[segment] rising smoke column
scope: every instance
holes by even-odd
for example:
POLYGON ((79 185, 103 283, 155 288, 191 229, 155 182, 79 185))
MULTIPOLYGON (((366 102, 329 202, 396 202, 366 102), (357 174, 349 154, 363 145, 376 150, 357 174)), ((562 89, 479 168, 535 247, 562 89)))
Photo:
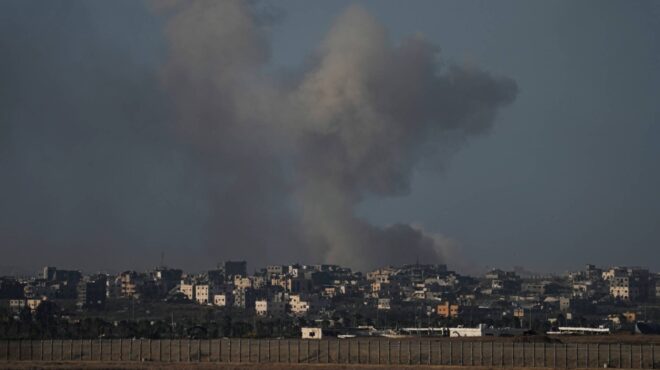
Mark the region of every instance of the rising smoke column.
POLYGON ((298 162, 300 191, 305 229, 312 244, 321 250, 329 261, 362 266, 415 260, 438 261, 442 258, 442 243, 418 229, 402 223, 381 229, 355 216, 355 207, 366 196, 396 196, 408 193, 413 169, 426 153, 426 149, 440 143, 447 145, 487 131, 492 124, 498 108, 513 101, 517 88, 511 79, 494 77, 475 68, 452 66, 446 71, 440 71, 436 62, 437 48, 419 36, 409 38, 396 45, 389 39, 386 30, 362 8, 353 5, 337 21, 320 47, 317 65, 308 72, 296 93, 304 118, 300 125, 298 162))
POLYGON ((163 71, 164 80, 178 107, 180 127, 209 163, 209 171, 219 171, 227 179, 209 192, 216 201, 217 216, 213 220, 220 232, 213 236, 211 245, 245 246, 249 250, 295 252, 297 256, 317 258, 315 262, 339 263, 362 269, 389 263, 410 262, 417 258, 429 262, 442 262, 444 241, 410 225, 398 224, 383 228, 356 217, 355 208, 364 198, 400 196, 408 193, 414 166, 427 158, 442 161, 450 150, 472 136, 487 132, 492 125, 498 109, 514 100, 518 89, 511 79, 493 76, 476 68, 453 65, 441 71, 437 60, 438 49, 420 36, 411 37, 395 44, 381 25, 361 7, 351 6, 339 17, 313 57, 314 62, 298 76, 296 83, 285 88, 271 82, 275 78, 264 73, 263 68, 268 60, 267 27, 257 9, 245 2, 223 1, 219 2, 177 2, 165 7, 169 18, 166 32, 170 43, 170 57, 163 71), (282 199, 293 199, 298 206, 291 208, 282 203, 282 199))

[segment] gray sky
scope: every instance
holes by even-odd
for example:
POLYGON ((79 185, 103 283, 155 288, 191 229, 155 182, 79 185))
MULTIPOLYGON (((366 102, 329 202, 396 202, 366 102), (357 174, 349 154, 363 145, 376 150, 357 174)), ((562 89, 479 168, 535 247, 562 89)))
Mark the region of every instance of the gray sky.
MULTIPOLYGON (((378 236, 392 225, 406 222, 451 242, 443 255, 449 264, 464 268, 525 266, 538 271, 561 271, 588 263, 641 265, 660 270, 660 177, 657 161, 660 156, 660 7, 654 2, 585 2, 389 1, 333 2, 279 1, 258 4, 257 27, 264 40, 253 41, 270 57, 255 57, 263 73, 290 85, 317 71, 319 46, 350 4, 357 3, 386 29, 394 46, 411 35, 422 35, 428 44, 438 46, 440 67, 453 64, 475 68, 516 81, 517 93, 510 104, 496 105, 498 115, 481 131, 452 143, 449 156, 422 156, 411 164, 408 190, 384 195, 370 187, 352 189, 359 200, 349 202, 349 218, 363 218, 377 226, 356 223, 378 236)), ((320 262, 317 251, 297 234, 296 199, 295 160, 277 145, 257 146, 244 138, 251 129, 206 132, 204 125, 190 137, 180 131, 181 107, 187 108, 198 85, 163 84, 163 73, 178 77, 179 66, 172 58, 172 40, 187 40, 181 53, 185 55, 189 43, 208 34, 181 35, 166 14, 138 2, 59 2, 5 1, 0 3, 0 102, 0 240, 2 272, 30 270, 46 263, 88 270, 138 268, 156 265, 163 250, 168 264, 191 269, 209 268, 222 258, 245 258, 254 266, 294 260, 320 262)), ((237 89, 225 80, 207 95, 210 105, 225 98, 225 88, 241 101, 257 88, 237 89)), ((225 122, 243 114, 212 111, 209 118, 225 122)), ((276 110, 288 119, 305 121, 289 111, 276 110)), ((430 139, 423 144, 442 147, 442 138, 430 139)), ((238 50, 232 45, 217 45, 228 54, 238 50)), ((271 140, 287 145, 275 129, 271 140)), ((416 151, 404 146, 398 153, 407 156, 416 151)), ((318 193, 303 186, 303 198, 318 193)), ((189 119, 207 110, 197 107, 189 119)), ((258 94, 269 92, 259 85, 258 94)))

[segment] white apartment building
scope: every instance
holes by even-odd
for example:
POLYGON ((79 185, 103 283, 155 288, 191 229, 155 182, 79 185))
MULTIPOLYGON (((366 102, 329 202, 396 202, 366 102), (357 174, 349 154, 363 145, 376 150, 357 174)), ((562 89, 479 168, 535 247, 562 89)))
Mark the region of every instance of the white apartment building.
POLYGON ((208 284, 201 284, 195 286, 195 301, 200 304, 208 304, 212 301, 210 301, 211 297, 213 297, 212 290, 211 286, 208 284))
POLYGON ((215 294, 213 299, 213 303, 215 306, 224 307, 231 306, 231 295, 230 295, 226 293, 221 293, 223 294, 215 294))
POLYGON ((195 293, 195 284, 189 283, 191 284, 183 282, 182 280, 179 287, 179 291, 185 295, 190 301, 194 300, 196 296, 195 293))
POLYGON ((256 300, 255 303, 255 311, 257 316, 266 316, 268 313, 268 301, 266 300, 256 300))
POLYGON ((291 309, 291 313, 295 315, 304 315, 308 312, 310 308, 310 304, 306 301, 302 301, 300 296, 298 295, 291 295, 290 298, 289 304, 291 309))

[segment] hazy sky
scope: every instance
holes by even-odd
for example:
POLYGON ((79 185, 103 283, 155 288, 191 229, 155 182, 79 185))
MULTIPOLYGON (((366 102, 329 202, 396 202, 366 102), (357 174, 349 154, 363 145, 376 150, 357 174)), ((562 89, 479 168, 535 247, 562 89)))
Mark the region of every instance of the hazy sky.
MULTIPOLYGON (((420 239, 418 252, 409 253, 410 260, 437 247, 437 257, 461 268, 525 266, 537 271, 563 271, 588 263, 644 266, 660 270, 660 6, 655 1, 323 1, 257 2, 252 14, 220 12, 218 18, 197 20, 204 7, 187 12, 136 1, 20 1, 0 1, 0 273, 32 270, 46 264, 89 270, 117 270, 155 266, 164 252, 167 265, 203 270, 226 258, 248 259, 250 269, 266 263, 345 261, 360 242, 383 243, 393 257, 408 237, 420 239), (479 130, 466 129, 447 146, 444 135, 426 134, 426 129, 449 130, 444 126, 422 126, 410 137, 408 119, 419 115, 377 112, 363 123, 374 136, 389 133, 372 124, 382 117, 392 118, 394 152, 367 136, 340 122, 359 106, 326 113, 314 110, 328 101, 306 99, 305 93, 327 94, 327 86, 319 83, 339 67, 358 74, 376 69, 391 72, 377 86, 392 87, 387 82, 425 67, 431 46, 438 47, 434 66, 419 81, 439 85, 468 73, 465 84, 443 92, 412 88, 411 93, 437 92, 438 112, 418 116, 431 120, 455 116, 458 129, 470 124, 472 109, 480 112, 479 130), (339 122, 343 141, 320 144, 365 147, 369 152, 354 163, 368 175, 344 168, 337 171, 352 184, 319 187, 325 163, 318 152, 307 148, 310 116, 319 118, 311 136, 324 135, 339 122), (459 91, 479 101, 464 111, 448 104, 459 91), (372 173, 368 169, 382 165, 371 157, 385 149, 384 162, 403 160, 404 164, 372 173), (309 208, 318 195, 321 209, 338 201, 346 206, 329 213, 309 208), (441 158, 419 154, 418 147, 437 147, 441 158), (381 42, 372 54, 349 48, 358 45, 368 48, 381 42), (345 240, 330 240, 340 230, 353 235, 345 240), (397 62, 382 64, 374 55, 388 55, 397 62), (197 119, 224 122, 219 125, 193 124, 197 119), (358 69, 350 62, 370 61, 358 69), (452 72, 451 65, 461 66, 463 72, 452 72), (226 29, 241 30, 239 34, 221 32, 226 29), (311 236, 298 231, 309 227, 311 236)), ((366 248, 356 258, 380 260, 379 250, 366 248)), ((375 93, 366 102, 381 101, 396 106, 403 103, 375 93)))

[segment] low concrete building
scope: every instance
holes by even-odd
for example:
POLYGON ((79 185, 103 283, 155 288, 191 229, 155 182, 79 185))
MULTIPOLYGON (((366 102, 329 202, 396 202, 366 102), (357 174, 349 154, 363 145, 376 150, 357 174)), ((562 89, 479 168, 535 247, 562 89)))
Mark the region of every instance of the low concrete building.
POLYGON ((268 313, 268 301, 266 300, 256 300, 255 303, 255 312, 257 316, 266 316, 268 313))
POLYGON ((454 318, 458 316, 459 314, 459 305, 453 304, 448 303, 450 302, 446 302, 444 303, 436 306, 436 312, 440 317, 447 318, 454 318))
POLYGON ((377 308, 379 310, 390 310, 391 308, 391 300, 388 298, 380 298, 378 299, 377 308))
POLYGON ((302 327, 304 328, 301 328, 302 339, 310 339, 321 340, 322 338, 322 329, 320 328, 302 327))
POLYGON ((215 306, 222 307, 227 307, 232 305, 232 298, 231 294, 227 293, 222 293, 220 294, 215 294, 213 299, 213 303, 215 306))

